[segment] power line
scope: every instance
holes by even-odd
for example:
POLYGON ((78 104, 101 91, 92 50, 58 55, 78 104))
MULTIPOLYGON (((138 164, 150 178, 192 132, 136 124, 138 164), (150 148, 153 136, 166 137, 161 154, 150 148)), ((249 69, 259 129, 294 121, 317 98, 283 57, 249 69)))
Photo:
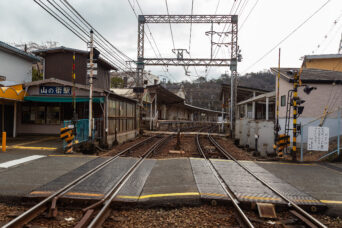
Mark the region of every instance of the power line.
POLYGON ((249 12, 244 20, 239 27, 239 31, 241 31, 242 28, 245 23, 249 17, 256 6, 258 4, 259 0, 257 0, 249 12))
MULTIPOLYGON (((175 47, 175 44, 173 34, 172 28, 170 20, 169 19, 169 24, 171 35, 173 47, 173 49, 177 49, 175 47)), ((169 11, 168 2, 169 1, 165 0, 165 3, 168 16, 170 16, 169 11)))
MULTIPOLYGON (((333 22, 328 31, 324 36, 316 47, 311 53, 313 54, 319 50, 317 49, 320 49, 323 45, 324 42, 326 42, 330 34, 339 22, 339 21, 342 16, 342 14, 340 14, 333 22)), ((330 40, 329 42, 326 46, 323 51, 325 50, 330 43, 331 41, 331 38, 330 40)), ((330 37, 333 38, 334 38, 334 36, 330 37)), ((337 33, 333 34, 336 35, 336 34, 337 33)))
MULTIPOLYGON (((146 24, 148 30, 150 34, 152 40, 155 46, 160 58, 162 58, 162 56, 155 39, 150 28, 149 24, 146 24)), ((171 74, 170 74, 168 70, 164 65, 162 68, 165 74, 168 74, 169 76, 166 75, 166 77, 167 77, 171 80, 172 78, 175 82, 175 80, 171 74)), ((136 0, 138 7, 142 15, 144 15, 143 10, 142 12, 142 8, 139 3, 138 0, 136 0)), ((149 39, 146 33, 145 33, 148 40, 149 40, 149 39)), ((149 42, 152 48, 152 45, 150 41, 149 42)), ((158 56, 155 52, 155 56, 158 57, 158 56)))
MULTIPOLYGON (((188 49, 190 54, 191 49, 191 45, 192 31, 192 20, 191 18, 190 28, 189 43, 189 48, 188 49)), ((191 16, 192 18, 193 12, 194 0, 192 0, 191 7, 191 16)))
MULTIPOLYGON (((52 16, 69 30, 72 32, 83 41, 86 43, 87 43, 89 35, 85 32, 83 27, 81 28, 77 26, 77 23, 74 22, 76 21, 72 21, 74 25, 76 24, 76 27, 76 28, 80 30, 80 31, 75 30, 75 28, 74 28, 62 18, 54 11, 40 0, 39 1, 39 2, 35 0, 36 3, 52 16), (84 38, 84 36, 79 32, 83 32, 85 34, 86 38, 84 38)), ((121 70, 125 73, 125 69, 124 69, 117 64, 119 62, 113 62, 113 56, 109 57, 109 56, 103 53, 102 54, 108 62, 112 64, 116 67, 121 70)), ((60 13, 70 21, 71 21, 70 17, 68 17, 64 14, 61 13, 66 11, 62 11, 58 8, 59 9, 58 12, 60 13)), ((57 3, 57 6, 53 4, 49 1, 50 5, 52 5, 56 10, 59 5, 57 3)), ((109 52, 109 55, 113 55, 106 49, 105 50, 108 54, 109 52)), ((56 3, 55 0, 54 3, 56 3)), ((102 45, 100 44, 99 44, 100 46, 102 45)))
POLYGON ((216 7, 215 14, 214 12, 215 16, 218 10, 218 8, 220 4, 220 0, 218 0, 216 7))
POLYGON ((332 0, 329 0, 327 1, 315 11, 306 19, 293 30, 281 40, 268 51, 256 61, 251 65, 244 70, 245 73, 247 71, 254 66, 267 56, 275 49, 281 44, 285 41, 291 36, 307 22, 321 10, 332 0))
MULTIPOLYGON (((148 24, 146 24, 152 40, 154 44, 157 51, 157 52, 156 52, 148 35, 145 30, 144 33, 145 34, 148 41, 156 57, 158 57, 158 55, 162 58, 162 56, 159 49, 157 44, 152 33, 150 28, 148 24), (158 52, 158 54, 156 53, 158 52)), ((171 81, 171 78, 175 81, 174 79, 168 71, 166 67, 164 65, 162 68, 165 74, 169 74, 169 76, 167 75, 164 76, 168 77, 171 81), (166 69, 166 70, 164 69, 165 67, 166 69)), ((138 19, 138 15, 135 10, 130 0, 128 0, 128 2, 131 8, 137 19, 138 19)), ((139 0, 135 0, 142 15, 144 15, 144 14, 140 5, 138 1, 139 0)))

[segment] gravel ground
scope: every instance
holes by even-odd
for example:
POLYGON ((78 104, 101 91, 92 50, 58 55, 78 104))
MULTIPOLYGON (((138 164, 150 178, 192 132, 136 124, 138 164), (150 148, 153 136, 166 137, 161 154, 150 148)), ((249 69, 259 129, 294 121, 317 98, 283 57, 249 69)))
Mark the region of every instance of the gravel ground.
POLYGON ((180 141, 181 139, 180 150, 185 152, 183 153, 185 154, 176 154, 168 152, 171 150, 175 150, 175 145, 176 147, 177 140, 176 136, 171 139, 164 145, 160 148, 159 152, 152 157, 155 158, 170 158, 189 157, 200 157, 199 153, 197 151, 195 143, 195 139, 194 136, 181 136, 180 141))
POLYGON ((125 143, 114 146, 111 150, 105 152, 101 152, 100 155, 101 156, 113 156, 127 148, 144 140, 148 138, 150 136, 142 136, 130 141, 126 142, 125 143))
POLYGON ((202 205, 197 207, 183 207, 168 209, 163 208, 143 209, 138 208, 117 210, 113 211, 110 217, 104 225, 103 227, 175 227, 239 227, 234 214, 233 210, 223 206, 216 206, 202 205))
POLYGON ((248 153, 244 150, 240 148, 238 148, 230 138, 214 137, 215 140, 227 151, 236 159, 239 160, 249 160, 254 161, 257 159, 248 153))
MULTIPOLYGON (((199 205, 201 206, 188 207, 166 208, 121 208, 113 209, 109 217, 102 227, 222 227, 239 227, 234 210, 231 206, 224 206, 220 205, 214 206, 206 204, 199 205)), ((38 228, 43 227, 62 227, 60 228, 74 227, 82 216, 81 210, 64 210, 60 208, 57 219, 50 219, 46 218, 46 213, 36 219, 26 227, 38 228)), ((29 207, 21 206, 11 206, 4 204, 0 204, 0 225, 4 225, 27 209, 29 207)), ((253 210, 245 211, 248 216, 256 227, 279 227, 279 225, 272 223, 272 219, 260 219, 253 210), (254 221, 263 221, 262 223, 254 221)), ((342 219, 329 217, 324 215, 313 215, 323 223, 329 227, 336 228, 342 227, 342 219)), ((287 212, 276 213, 280 220, 291 218, 287 212)))
POLYGON ((206 155, 210 160, 212 158, 217 159, 226 159, 226 157, 218 150, 212 144, 209 140, 207 136, 200 136, 199 140, 201 145, 202 149, 206 155))

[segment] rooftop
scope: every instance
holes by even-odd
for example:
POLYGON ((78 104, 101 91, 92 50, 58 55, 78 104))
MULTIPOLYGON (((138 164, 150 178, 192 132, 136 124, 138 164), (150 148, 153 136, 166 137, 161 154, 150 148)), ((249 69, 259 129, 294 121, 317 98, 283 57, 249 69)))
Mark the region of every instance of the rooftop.
POLYGON ((0 50, 3 50, 7 52, 21 57, 31 61, 34 62, 40 61, 40 59, 34 55, 24 51, 12 46, 7 44, 7 43, 0 41, 0 50))
POLYGON ((342 54, 323 54, 321 55, 307 55, 303 58, 306 60, 317 59, 327 59, 338 58, 342 58, 342 54))
MULTIPOLYGON (((51 53, 68 52, 74 52, 79 54, 88 55, 89 53, 89 51, 82 50, 78 49, 70 48, 62 46, 59 47, 44 49, 37 50, 32 53, 36 53, 34 54, 44 57, 47 53, 51 53)), ((99 62, 100 62, 109 68, 109 69, 117 71, 118 69, 118 68, 104 59, 100 57, 99 58, 99 62)))
MULTIPOLYGON (((331 83, 335 82, 342 83, 342 72, 336 71, 325 70, 308 68, 303 68, 300 78, 302 82, 313 83, 331 83)), ((288 74, 287 72, 292 70, 293 71, 298 71, 299 73, 300 68, 280 68, 280 73, 281 77, 289 81, 290 82, 292 82, 293 78, 293 76, 288 74)), ((278 68, 271 68, 271 71, 276 74, 278 73, 278 68)))

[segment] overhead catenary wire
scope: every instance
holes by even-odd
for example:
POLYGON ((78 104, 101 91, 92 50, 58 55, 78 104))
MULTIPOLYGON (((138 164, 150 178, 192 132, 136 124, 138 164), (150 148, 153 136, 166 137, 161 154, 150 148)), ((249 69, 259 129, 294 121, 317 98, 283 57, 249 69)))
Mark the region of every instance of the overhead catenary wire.
POLYGON ((239 27, 239 31, 241 31, 244 25, 253 11, 257 5, 259 1, 260 0, 257 0, 254 4, 251 9, 248 13, 246 17, 240 25, 239 27))
MULTIPOLYGON (((55 3, 53 4, 50 0, 46 0, 57 10, 72 23, 77 27, 85 34, 87 35, 89 30, 91 30, 88 28, 83 28, 83 26, 81 25, 57 3, 53 0, 51 0, 55 3)), ((116 61, 118 61, 117 63, 122 64, 125 66, 126 65, 119 61, 124 61, 125 61, 123 58, 116 54, 110 53, 105 49, 106 52, 112 56, 115 60, 116 61)), ((101 44, 96 40, 94 40, 94 42, 101 46, 103 48, 105 48, 101 45, 103 45, 103 43, 101 44)))
MULTIPOLYGON (((58 11, 59 13, 75 25, 76 24, 75 28, 70 24, 65 21, 64 19, 48 6, 45 4, 40 0, 35 0, 36 3, 52 16, 69 30, 86 43, 88 43, 88 39, 89 35, 88 33, 77 26, 77 24, 64 14, 63 15, 59 9, 58 11), (84 34, 82 36, 81 32, 82 33, 84 34), (78 29, 79 31, 75 30, 78 29)), ((127 66, 120 66, 120 62, 114 59, 113 53, 112 53, 106 49, 103 50, 108 53, 109 54, 108 55, 104 54, 104 52, 101 53, 109 63, 110 63, 116 67, 120 70, 125 74, 126 74, 127 69, 124 68, 127 66)), ((53 5, 50 0, 48 2, 55 8, 59 6, 60 5, 53 5)), ((98 41, 95 41, 101 46, 99 47, 103 47, 101 43, 98 43, 98 41)))
MULTIPOLYGON (((157 58, 159 57, 162 58, 162 56, 157 44, 151 30, 149 25, 147 24, 146 23, 147 30, 148 28, 149 33, 157 51, 155 51, 155 50, 150 39, 148 35, 145 30, 144 32, 149 43, 154 53, 157 58), (157 53, 158 51, 158 55, 157 53)), ((166 77, 170 79, 169 80, 173 79, 175 81, 172 76, 168 71, 166 67, 164 65, 162 68, 164 72, 166 77)), ((138 15, 135 10, 134 7, 130 1, 131 0, 128 0, 128 2, 131 8, 137 19, 138 19, 138 15)), ((135 0, 140 11, 143 16, 144 14, 142 8, 140 5, 138 0, 135 0)))
POLYGON ((244 73, 246 72, 257 64, 261 61, 267 56, 281 44, 287 40, 290 37, 304 25, 313 17, 325 7, 331 0, 328 0, 316 10, 307 18, 297 26, 287 35, 283 38, 277 43, 269 50, 258 59, 252 64, 243 71, 244 73))
MULTIPOLYGON (((192 32, 192 17, 191 19, 190 27, 189 42, 189 55, 191 59, 191 46, 192 32)), ((194 3, 194 0, 192 0, 191 5, 191 18, 193 14, 194 3)), ((196 66, 193 66, 197 77, 199 77, 199 76, 196 66)))
MULTIPOLYGON (((83 41, 87 43, 89 35, 87 31, 86 32, 84 28, 78 27, 80 26, 76 21, 72 19, 70 15, 66 15, 66 11, 62 10, 60 5, 59 5, 54 1, 53 0, 54 4, 50 1, 48 1, 58 12, 76 27, 76 29, 70 24, 68 23, 59 15, 49 7, 41 1, 37 2, 36 0, 35 2, 51 15, 63 25, 72 32, 76 35, 83 41), (81 32, 82 33, 84 34, 82 36, 81 32), (75 30, 78 29, 79 31, 75 30)), ((124 69, 117 64, 121 64, 120 63, 113 59, 108 59, 111 64, 112 64, 119 69, 120 69, 124 71, 126 70, 124 69)), ((106 51, 113 57, 112 53, 108 52, 108 50, 104 50, 106 51)))
MULTIPOLYGON (((175 46, 174 38, 171 24, 170 19, 169 20, 169 25, 171 36, 173 47, 173 49, 176 49, 175 46)), ((169 1, 165 0, 166 9, 168 17, 169 16, 170 16, 168 4, 168 2, 169 1)))
MULTIPOLYGON (((328 39, 330 36, 330 34, 334 29, 339 22, 342 16, 342 12, 333 22, 329 29, 322 39, 321 40, 316 47, 311 53, 313 54, 317 52, 323 45, 328 39)), ((336 33, 330 37, 333 38, 335 37, 333 36, 337 34, 336 33)), ((330 42, 328 44, 332 41, 331 40, 330 38, 330 42)), ((326 47, 328 46, 327 44, 326 47)), ((325 49, 324 47, 324 49, 323 52, 325 49)))
POLYGON ((64 1, 82 20, 82 21, 92 28, 95 33, 97 34, 104 40, 115 50, 126 58, 132 61, 134 60, 129 57, 124 53, 116 47, 110 42, 97 30, 92 26, 91 25, 88 21, 86 21, 82 15, 76 11, 76 9, 66 0, 59 0, 62 2, 64 1))

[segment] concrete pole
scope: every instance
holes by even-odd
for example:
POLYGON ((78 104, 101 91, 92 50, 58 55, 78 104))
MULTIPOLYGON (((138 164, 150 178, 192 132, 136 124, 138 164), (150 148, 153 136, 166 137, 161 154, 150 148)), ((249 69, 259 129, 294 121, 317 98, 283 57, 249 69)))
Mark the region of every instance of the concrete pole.
POLYGON ((266 119, 268 122, 269 118, 269 97, 266 97, 266 119))
POLYGON ((16 130, 17 116, 17 102, 14 102, 14 113, 13 128, 13 138, 17 137, 16 136, 16 130))
POLYGON ((90 30, 90 72, 89 83, 90 87, 89 92, 89 133, 88 135, 91 140, 92 138, 92 128, 93 118, 92 114, 93 108, 92 102, 93 92, 93 32, 94 31, 90 30))

